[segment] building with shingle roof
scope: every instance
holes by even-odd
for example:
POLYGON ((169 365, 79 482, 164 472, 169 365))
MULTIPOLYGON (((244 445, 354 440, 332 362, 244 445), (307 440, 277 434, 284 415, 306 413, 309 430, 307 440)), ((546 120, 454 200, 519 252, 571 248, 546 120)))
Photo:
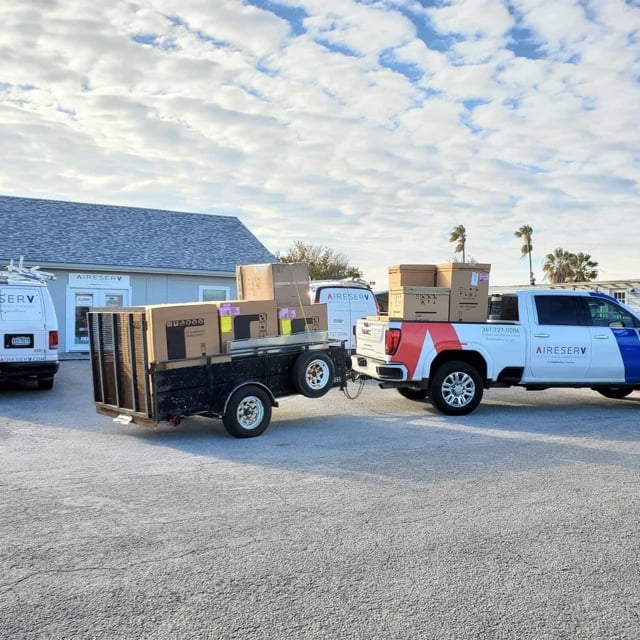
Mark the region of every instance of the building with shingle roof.
POLYGON ((277 262, 276 258, 237 217, 118 206, 4 196, 0 196, 0 265, 23 257, 26 266, 37 266, 56 275, 49 287, 58 314, 61 352, 88 351, 84 321, 86 309, 92 306, 116 306, 231 299, 237 296, 235 272, 236 265, 277 262))

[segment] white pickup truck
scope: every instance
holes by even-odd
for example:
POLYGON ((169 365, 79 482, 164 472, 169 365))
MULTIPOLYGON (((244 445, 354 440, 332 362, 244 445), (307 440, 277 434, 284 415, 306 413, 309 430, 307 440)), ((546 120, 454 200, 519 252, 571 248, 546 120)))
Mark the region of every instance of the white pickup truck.
POLYGON ((480 402, 485 388, 518 385, 534 391, 554 387, 591 388, 609 398, 623 398, 640 388, 640 316, 631 309, 605 294, 581 291, 531 289, 503 295, 500 320, 483 323, 431 322, 371 318, 359 320, 356 326, 356 354, 353 360, 353 369, 359 376, 378 380, 382 388, 396 388, 405 397, 416 400, 428 397, 436 408, 448 415, 464 415, 474 410, 480 402))

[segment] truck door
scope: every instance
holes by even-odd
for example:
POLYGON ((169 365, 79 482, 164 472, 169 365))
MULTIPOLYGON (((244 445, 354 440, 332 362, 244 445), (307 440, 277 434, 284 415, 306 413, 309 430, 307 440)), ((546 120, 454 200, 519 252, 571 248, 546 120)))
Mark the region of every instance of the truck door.
POLYGON ((612 300, 595 296, 586 298, 592 343, 593 354, 592 361, 588 375, 592 379, 597 380, 627 382, 640 382, 640 321, 612 300))
POLYGON ((544 295, 534 295, 534 308, 535 316, 532 321, 529 348, 529 360, 532 379, 542 381, 573 381, 584 382, 589 372, 592 359, 592 338, 581 296, 556 294, 544 295))

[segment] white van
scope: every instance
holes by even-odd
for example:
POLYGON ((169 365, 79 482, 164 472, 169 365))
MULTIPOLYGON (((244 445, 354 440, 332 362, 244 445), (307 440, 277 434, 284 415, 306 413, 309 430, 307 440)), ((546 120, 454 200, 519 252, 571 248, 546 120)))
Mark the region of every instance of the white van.
POLYGON ((310 294, 312 303, 326 303, 328 315, 328 333, 330 339, 344 341, 346 349, 352 353, 355 352, 355 323, 360 318, 378 315, 378 306, 374 293, 368 285, 356 281, 346 280, 326 280, 322 281, 311 281, 310 294))
POLYGON ((13 262, 4 270, 0 270, 0 381, 13 380, 35 380, 39 389, 51 389, 59 367, 58 350, 58 325, 55 311, 46 280, 52 278, 51 274, 21 267, 14 267, 13 262))

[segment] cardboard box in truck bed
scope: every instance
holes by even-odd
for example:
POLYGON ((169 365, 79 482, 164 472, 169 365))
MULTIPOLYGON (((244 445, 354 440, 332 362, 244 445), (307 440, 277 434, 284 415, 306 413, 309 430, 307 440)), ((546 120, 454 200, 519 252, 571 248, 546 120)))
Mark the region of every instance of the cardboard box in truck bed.
POLYGON ((436 265, 430 264, 403 264, 388 267, 389 279, 388 290, 397 289, 403 287, 435 287, 436 265))
POLYGON ((481 322, 486 321, 488 312, 487 307, 490 268, 490 264, 462 263, 437 264, 436 283, 438 287, 447 287, 451 289, 449 315, 449 319, 453 322, 481 322))
POLYGON ((449 292, 448 288, 424 287, 401 287, 401 288, 389 290, 389 300, 388 315, 389 319, 430 321, 449 321, 449 292))

